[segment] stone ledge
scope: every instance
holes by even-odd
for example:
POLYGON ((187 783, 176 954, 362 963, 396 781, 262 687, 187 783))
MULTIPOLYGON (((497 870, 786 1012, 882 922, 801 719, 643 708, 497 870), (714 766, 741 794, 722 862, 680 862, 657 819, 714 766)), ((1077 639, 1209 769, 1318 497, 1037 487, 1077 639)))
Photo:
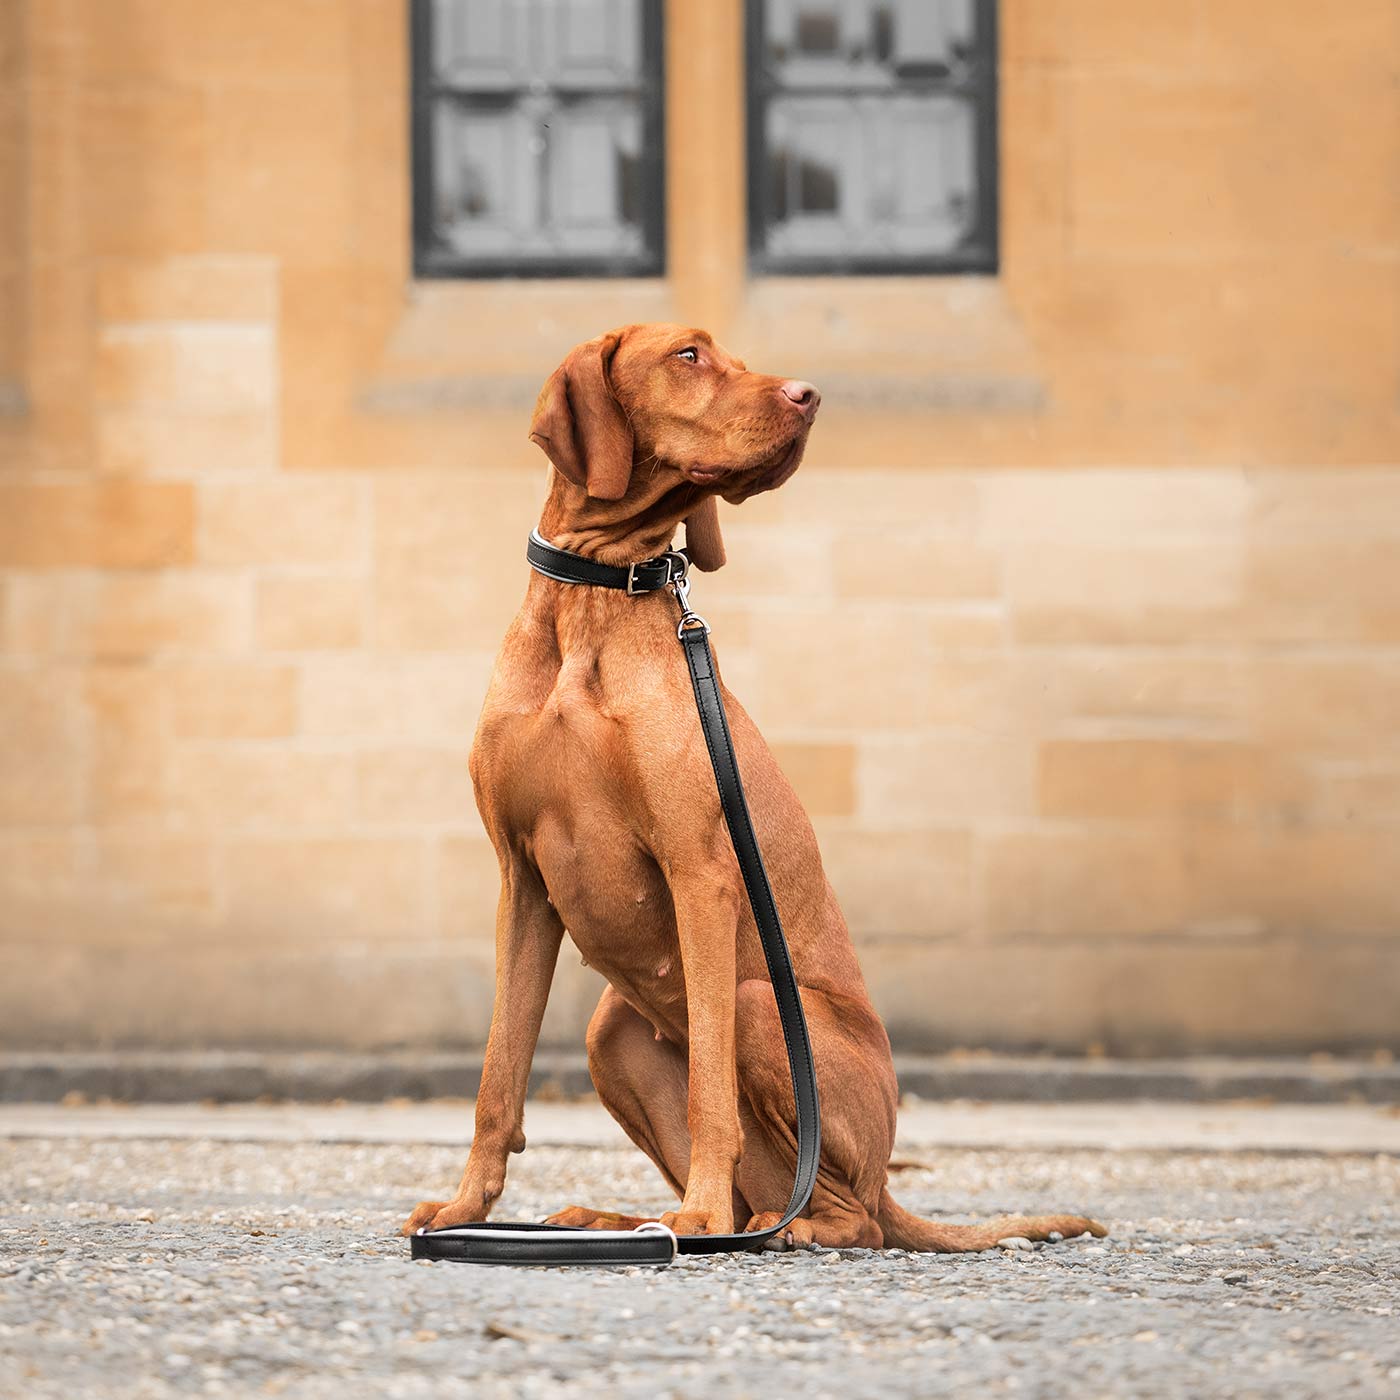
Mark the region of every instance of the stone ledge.
MULTIPOLYGON (((479 1082, 482 1058, 477 1052, 356 1054, 323 1052, 115 1051, 111 1052, 0 1052, 0 1102, 57 1102, 67 1095, 148 1103, 243 1102, 271 1099, 365 1102, 473 1097, 479 1082)), ((903 1093, 915 1099, 1038 1102, 1122 1102, 1140 1099, 1200 1103, 1247 1099, 1294 1103, 1400 1104, 1400 1065, 1348 1059, 1248 1059, 1096 1060, 982 1055, 900 1055, 895 1058, 903 1093)), ((530 1093, 540 1099, 577 1097, 592 1092, 582 1055, 540 1051, 531 1070, 530 1093)))

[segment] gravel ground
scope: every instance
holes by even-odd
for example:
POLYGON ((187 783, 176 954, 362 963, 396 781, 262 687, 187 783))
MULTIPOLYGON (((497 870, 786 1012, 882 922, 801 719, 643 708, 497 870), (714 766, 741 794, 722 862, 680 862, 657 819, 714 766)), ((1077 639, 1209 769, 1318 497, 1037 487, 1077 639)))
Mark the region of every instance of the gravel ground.
MULTIPOLYGON (((921 1149, 895 1177, 896 1193, 908 1207, 963 1219, 1028 1208, 1085 1211, 1110 1224, 1112 1238, 961 1257, 823 1251, 681 1260, 669 1270, 523 1270, 412 1263, 394 1230, 410 1205, 457 1179, 461 1149, 394 1145, 37 1138, 0 1144, 0 1394, 29 1397, 206 1394, 311 1396, 760 1395, 1289 1396, 1400 1396, 1399 1160, 1390 1156, 921 1149)), ((533 1147, 516 1160, 501 1214, 527 1218, 572 1201, 640 1209, 663 1207, 650 1167, 630 1150, 533 1147)))

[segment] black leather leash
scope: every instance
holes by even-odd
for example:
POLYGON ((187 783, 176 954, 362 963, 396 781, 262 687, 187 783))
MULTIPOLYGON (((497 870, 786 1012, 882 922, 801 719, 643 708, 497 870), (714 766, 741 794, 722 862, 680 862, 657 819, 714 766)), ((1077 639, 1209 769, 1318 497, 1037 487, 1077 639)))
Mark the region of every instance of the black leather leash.
POLYGON ((708 637, 710 626, 687 606, 689 558, 680 550, 627 566, 610 566, 553 546, 533 531, 527 547, 527 560, 537 571, 560 582, 619 589, 633 595, 672 588, 682 611, 676 632, 685 657, 721 803, 766 960, 784 1036, 797 1113, 795 1182, 783 1218, 768 1230, 736 1234, 679 1236, 659 1222, 649 1222, 631 1231, 604 1231, 518 1222, 489 1222, 434 1230, 420 1229, 411 1240, 412 1258, 503 1264, 572 1265, 670 1264, 678 1254, 712 1254, 754 1249, 784 1231, 806 1206, 816 1181, 820 1152, 820 1120, 816 1074, 805 1017, 777 907, 752 824, 733 747, 708 637))

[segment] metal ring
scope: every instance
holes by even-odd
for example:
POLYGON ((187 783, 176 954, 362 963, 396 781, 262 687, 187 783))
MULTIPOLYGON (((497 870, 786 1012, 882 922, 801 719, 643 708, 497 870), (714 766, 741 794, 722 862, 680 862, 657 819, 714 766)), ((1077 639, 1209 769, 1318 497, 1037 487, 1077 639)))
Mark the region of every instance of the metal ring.
POLYGON ((707 638, 710 634, 711 628, 707 621, 699 614, 688 611, 682 615, 677 628, 678 640, 684 640, 684 633, 689 629, 691 624, 697 624, 707 638))
POLYGON ((633 1233, 658 1233, 667 1236, 671 1243, 671 1260, 674 1261, 678 1252, 678 1238, 674 1230, 659 1221, 648 1221, 634 1227, 633 1233))

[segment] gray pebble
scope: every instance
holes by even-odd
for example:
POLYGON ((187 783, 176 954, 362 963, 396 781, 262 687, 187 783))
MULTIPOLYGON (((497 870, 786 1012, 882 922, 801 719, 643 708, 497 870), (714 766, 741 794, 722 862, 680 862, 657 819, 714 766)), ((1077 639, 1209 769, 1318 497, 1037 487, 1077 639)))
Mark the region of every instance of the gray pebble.
MULTIPOLYGON (((1392 1226, 1400 1164, 1393 1156, 1175 1154, 1082 1151, 939 1150, 936 1175, 908 1174, 895 1192, 906 1209, 954 1221, 1051 1206, 1090 1210, 1113 1235, 1040 1252, 1023 1248, 955 1256, 860 1249, 682 1258, 669 1269, 536 1270, 412 1264, 396 1229, 406 1209, 461 1173, 461 1148, 358 1144, 11 1139, 0 1150, 0 1387, 39 1400, 198 1393, 338 1400, 361 1394, 420 1400, 468 1393, 489 1400, 603 1396, 643 1400, 807 1391, 908 1399, 931 1392, 976 1395, 1019 1393, 1056 1400, 1087 1395, 1151 1395, 1169 1400, 1391 1393, 1400 1374, 1393 1279, 1400 1275, 1400 1238, 1392 1226), (1205 1285, 1233 1276, 1250 1287, 1226 1295, 1205 1285), (137 1209, 159 1218, 133 1229, 137 1209)), ((641 1154, 617 1149, 533 1147, 513 1161, 501 1219, 533 1219, 572 1200, 652 1213, 668 1202, 641 1154)))

